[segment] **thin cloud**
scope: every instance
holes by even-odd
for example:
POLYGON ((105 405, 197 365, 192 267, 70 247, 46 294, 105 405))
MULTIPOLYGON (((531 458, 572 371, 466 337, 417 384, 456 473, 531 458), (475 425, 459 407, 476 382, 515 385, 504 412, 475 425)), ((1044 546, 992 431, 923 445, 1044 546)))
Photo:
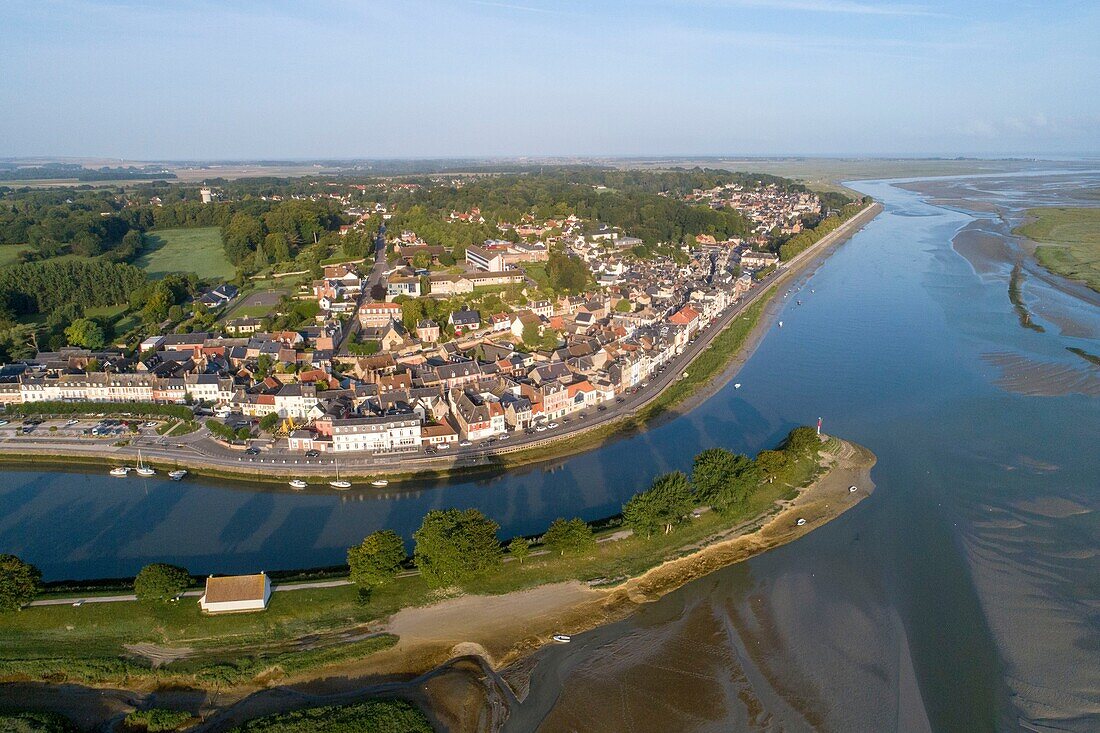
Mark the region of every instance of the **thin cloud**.
POLYGON ((891 16, 931 16, 936 14, 924 7, 911 5, 877 4, 862 3, 851 0, 710 0, 710 4, 719 4, 729 6, 738 6, 744 8, 844 14, 891 16))
POLYGON ((499 2, 493 2, 489 0, 469 0, 472 4, 484 6, 538 13, 543 14, 557 15, 557 12, 549 9, 530 6, 499 2))

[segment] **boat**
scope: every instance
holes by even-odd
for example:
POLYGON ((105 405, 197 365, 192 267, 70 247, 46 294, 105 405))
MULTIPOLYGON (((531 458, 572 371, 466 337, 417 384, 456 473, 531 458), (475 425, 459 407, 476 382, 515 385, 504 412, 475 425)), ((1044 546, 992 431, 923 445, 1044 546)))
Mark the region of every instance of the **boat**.
POLYGON ((571 636, 564 634, 556 634, 552 636, 553 641, 560 643, 571 643, 571 636))
POLYGON ((146 477, 155 475, 156 471, 152 467, 146 466, 143 462, 140 450, 138 456, 138 465, 135 472, 140 476, 146 477))
POLYGON ((289 482, 290 487, 296 490, 302 490, 307 488, 308 484, 304 480, 298 479, 294 479, 289 482))
POLYGON ((339 490, 346 490, 351 488, 351 483, 345 480, 340 480, 338 458, 335 463, 337 476, 335 480, 329 481, 329 485, 333 488, 339 490))
POLYGON ((783 321, 779 321, 778 324, 778 325, 781 329, 783 326, 783 321))
POLYGON ((858 487, 854 485, 853 485, 849 487, 849 492, 851 493, 855 493, 858 489, 858 487))
POLYGON ((132 469, 129 467, 123 466, 121 467, 117 467, 110 470, 110 475, 117 477, 126 477, 132 469))
POLYGON ((174 481, 180 481, 187 475, 188 471, 184 469, 178 469, 168 473, 169 478, 174 481))
POLYGON ((804 518, 799 518, 796 522, 797 527, 798 526, 802 526, 806 524, 806 519, 804 518))
POLYGON ((740 384, 742 383, 735 383, 734 386, 735 389, 740 389, 742 385, 740 384))
POLYGON ((372 486, 379 487, 385 487, 389 485, 389 481, 384 479, 377 479, 370 482, 372 486))

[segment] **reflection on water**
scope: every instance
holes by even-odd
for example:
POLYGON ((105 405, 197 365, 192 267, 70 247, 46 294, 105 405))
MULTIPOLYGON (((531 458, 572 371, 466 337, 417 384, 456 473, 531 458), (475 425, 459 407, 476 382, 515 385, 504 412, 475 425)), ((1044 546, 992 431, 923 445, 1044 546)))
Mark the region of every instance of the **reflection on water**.
MULTIPOLYGON (((876 182, 856 186, 888 204, 887 211, 830 259, 801 291, 802 307, 787 305, 782 332, 773 332, 737 378, 748 386, 754 416, 803 421, 820 412, 832 430, 870 446, 878 455, 875 496, 828 526, 790 545, 694 583, 620 624, 582 636, 579 649, 542 651, 529 696, 514 718, 512 730, 763 730, 1016 730, 1023 721, 1039 729, 1100 730, 1100 660, 1093 603, 1100 579, 1098 514, 1100 403, 1066 375, 1079 375, 1082 360, 1064 349, 1074 339, 1054 328, 1042 333, 1019 328, 1006 286, 1013 265, 1009 259, 974 269, 951 248, 953 235, 973 220, 967 213, 925 205, 919 197, 876 182), (988 363, 993 352, 1020 363, 1053 365, 1040 374, 1014 373, 1019 385, 1046 385, 1033 397, 1004 391, 1002 369, 988 363)), ((1072 316, 1093 334, 1100 328, 1100 309, 1077 302, 1072 316)), ((1067 299, 1029 279, 1028 303, 1067 299)), ((694 417, 720 413, 727 389, 694 417)), ((742 406, 728 402, 723 406, 736 415, 742 406)), ((1009 248, 985 242, 986 251, 1009 248)))
MULTIPOLYGON (((0 550, 21 553, 54 578, 131 574, 152 558, 179 562, 197 573, 338 564, 348 546, 376 528, 392 527, 408 536, 429 508, 478 506, 501 523, 505 535, 537 532, 556 516, 605 517, 657 472, 686 468, 697 451, 717 444, 748 453, 772 445, 793 426, 825 417, 825 428, 868 446, 878 455, 875 495, 839 519, 792 544, 695 582, 628 619, 540 653, 528 696, 509 721, 512 730, 800 730, 1015 730, 1018 718, 1065 730, 1100 730, 1100 658, 1095 621, 1100 523, 1098 516, 1100 401, 1074 390, 1041 397, 1005 383, 1004 365, 990 363, 988 355, 1011 355, 1010 372, 1023 385, 1064 378, 1019 370, 1024 362, 1090 369, 1068 346, 1099 354, 1100 308, 1082 303, 1030 271, 1021 295, 1046 332, 1021 329, 1006 291, 1011 262, 976 268, 951 247, 953 236, 975 216, 923 203, 919 195, 880 182, 856 186, 887 204, 887 211, 833 255, 785 305, 783 330, 773 328, 736 380, 687 415, 588 454, 504 476, 406 492, 333 494, 254 491, 190 480, 180 484, 92 475, 6 472, 0 480, 0 550)), ((981 228, 997 236, 995 220, 981 228)))

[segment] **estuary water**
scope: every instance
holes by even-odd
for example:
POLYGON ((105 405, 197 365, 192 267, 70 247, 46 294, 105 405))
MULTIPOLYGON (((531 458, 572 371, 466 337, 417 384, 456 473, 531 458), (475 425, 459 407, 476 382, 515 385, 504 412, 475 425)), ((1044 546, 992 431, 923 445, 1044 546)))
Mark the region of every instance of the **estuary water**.
MULTIPOLYGON (((792 427, 824 418, 825 430, 866 445, 878 455, 875 495, 835 521, 790 545, 699 580, 626 620, 537 654, 528 695, 509 720, 513 730, 934 730, 1100 730, 1100 513, 1100 400, 1089 392, 1098 370, 1067 346, 1100 355, 1100 308, 1032 269, 1024 269, 1016 305, 1009 299, 1012 248, 979 256, 955 236, 970 226, 1010 245, 1003 219, 958 202, 930 205, 926 195, 884 181, 849 184, 882 202, 887 210, 791 289, 779 318, 735 380, 690 412, 580 456, 483 480, 460 480, 398 491, 304 492, 194 479, 180 483, 67 472, 5 471, 0 479, 0 552, 13 552, 42 567, 47 579, 126 576, 153 559, 178 563, 197 573, 311 567, 342 563, 346 547, 383 526, 410 535, 430 508, 477 506, 499 522, 504 536, 537 533, 557 516, 606 517, 659 472, 686 468, 697 451, 716 445, 750 453, 773 445, 792 427), (1043 331, 1022 325, 1020 304, 1043 331)), ((1095 175, 1053 177, 1047 195, 1097 185, 1095 175)), ((986 200, 1026 206, 1019 197, 981 188, 986 200)))

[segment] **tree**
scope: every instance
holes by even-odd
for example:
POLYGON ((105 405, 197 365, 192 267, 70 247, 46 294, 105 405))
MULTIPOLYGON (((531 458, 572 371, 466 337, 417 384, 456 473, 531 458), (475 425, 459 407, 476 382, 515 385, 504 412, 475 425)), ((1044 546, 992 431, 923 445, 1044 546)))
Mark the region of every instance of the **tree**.
POLYGON ((134 590, 139 600, 165 602, 176 597, 190 586, 192 580, 190 575, 186 569, 174 565, 163 563, 152 563, 144 567, 138 574, 134 582, 134 590))
POLYGON ((40 588, 41 573, 39 569, 14 555, 3 553, 0 557, 0 612, 19 609, 32 601, 40 588))
POLYGON ((361 590, 368 590, 386 585, 394 579, 400 567, 407 557, 403 541, 397 533, 391 530, 382 530, 370 534, 358 545, 348 548, 347 559, 350 569, 350 578, 361 590))
POLYGON ((266 432, 273 432, 280 422, 280 419, 278 413, 272 412, 265 415, 260 419, 259 424, 260 429, 266 432))
POLYGON ((106 342, 105 334, 101 326, 93 320, 85 318, 80 318, 73 321, 64 331, 69 344, 75 346, 82 346, 94 350, 102 349, 106 342))
POLYGON ((530 542, 524 537, 514 537, 508 545, 508 553, 521 564, 530 556, 530 542))
POLYGON ((550 526, 542 538, 542 543, 553 552, 563 556, 567 553, 574 554, 580 554, 595 548, 595 540, 590 526, 580 518, 575 518, 568 521, 562 518, 557 518, 550 526))
POLYGON ((789 466, 789 457, 784 451, 770 450, 762 450, 758 454, 754 462, 761 472, 764 478, 770 483, 789 466))
POLYGON ((621 298, 615 305, 615 311, 622 313, 628 313, 633 310, 633 306, 629 299, 625 298, 621 298))
POLYGON ((235 214, 223 231, 224 248, 230 261, 235 264, 240 264, 249 256, 262 241, 264 235, 261 221, 246 213, 240 212, 235 214))
POLYGON ((694 457, 691 478, 691 486, 695 500, 700 503, 709 503, 718 495, 729 476, 733 474, 736 469, 737 457, 730 451, 720 448, 706 449, 694 457))
POLYGON ((821 448, 821 441, 814 428, 806 426, 801 426, 792 430, 788 435, 783 445, 784 449, 797 456, 805 456, 813 453, 821 448))
POLYGON ((431 510, 425 517, 420 527, 414 534, 415 543, 414 561, 422 576, 429 586, 441 587, 464 582, 499 566, 502 559, 502 549, 496 535, 500 525, 486 517, 476 509, 431 510))
POLYGON ((273 261, 278 263, 287 261, 291 259, 290 245, 288 236, 282 232, 272 232, 267 235, 264 240, 263 245, 264 250, 269 254, 273 261))
POLYGON ((413 256, 412 263, 413 267, 417 269, 427 269, 431 264, 431 255, 422 251, 413 256))
POLYGON ((678 471, 657 477, 646 491, 635 495, 623 508, 623 521, 633 528, 635 532, 649 537, 660 528, 667 535, 691 510, 693 506, 691 491, 687 478, 683 473, 678 471))

